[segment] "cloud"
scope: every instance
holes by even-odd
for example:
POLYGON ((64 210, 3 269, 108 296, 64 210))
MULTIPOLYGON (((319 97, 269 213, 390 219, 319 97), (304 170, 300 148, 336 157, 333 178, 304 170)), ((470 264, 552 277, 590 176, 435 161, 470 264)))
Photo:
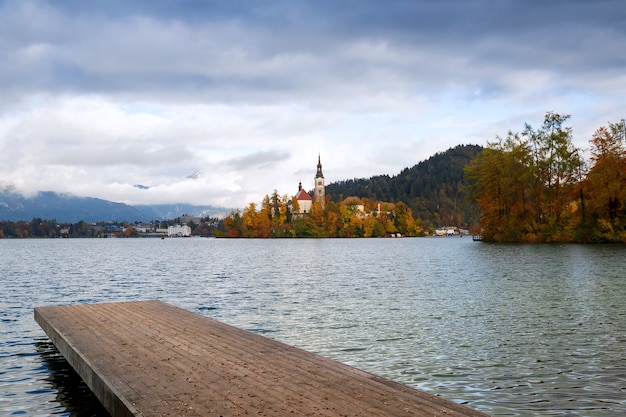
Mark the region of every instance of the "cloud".
POLYGON ((237 170, 244 169, 260 169, 271 168, 281 161, 285 160, 289 157, 289 153, 283 153, 271 151, 260 151, 246 156, 235 158, 225 163, 231 167, 229 168, 237 170))
POLYGON ((623 119, 626 97, 626 30, 621 1, 461 1, 315 1, 281 0, 269 3, 207 0, 155 1, 4 0, 0 2, 0 166, 0 180, 25 192, 47 189, 128 202, 180 201, 241 207, 277 189, 282 193, 295 192, 298 181, 311 188, 317 157, 320 153, 328 181, 398 172, 458 143, 485 143, 510 129, 522 129, 524 121, 538 126, 547 110, 570 114, 577 145, 584 147, 596 127, 623 119), (149 190, 138 189, 134 184, 150 186, 149 190))

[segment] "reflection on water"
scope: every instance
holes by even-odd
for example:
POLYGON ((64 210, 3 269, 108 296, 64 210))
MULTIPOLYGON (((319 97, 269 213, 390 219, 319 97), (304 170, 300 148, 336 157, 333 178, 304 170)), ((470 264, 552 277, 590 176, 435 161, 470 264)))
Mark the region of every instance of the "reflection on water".
POLYGON ((0 410, 7 415, 31 415, 102 416, 106 413, 33 321, 33 306, 42 305, 145 299, 159 299, 302 348, 497 415, 521 415, 606 416, 626 413, 626 336, 624 271, 626 267, 625 246, 491 245, 458 238, 433 239, 241 240, 192 239, 0 240, 0 318, 2 334, 0 341, 0 410))
POLYGON ((44 379, 50 388, 43 390, 39 390, 40 393, 49 393, 55 395, 55 401, 58 405, 58 410, 63 410, 63 414, 78 417, 109 417, 108 413, 84 382, 71 367, 51 342, 47 339, 34 342, 36 349, 48 371, 48 376, 44 379))

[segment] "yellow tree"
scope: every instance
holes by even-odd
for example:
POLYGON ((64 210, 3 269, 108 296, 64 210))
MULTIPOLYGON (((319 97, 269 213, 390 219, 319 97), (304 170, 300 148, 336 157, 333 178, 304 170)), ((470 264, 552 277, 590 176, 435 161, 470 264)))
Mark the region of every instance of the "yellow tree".
POLYGON ((384 230, 385 234, 389 235, 397 232, 394 222, 392 219, 387 219, 384 223, 384 230))
POLYGON ((372 236, 374 232, 377 222, 378 224, 377 219, 373 216, 367 216, 363 221, 363 236, 367 238, 372 236))
POLYGON ((331 210, 327 210, 326 215, 326 229, 329 236, 333 237, 337 236, 338 231, 340 227, 339 224, 340 224, 341 216, 337 211, 331 210))
POLYGON ((255 237, 255 233, 254 229, 256 213, 256 204, 252 201, 244 210, 242 217, 242 237, 255 237))
POLYGON ((253 225, 254 233, 255 237, 266 238, 270 237, 271 229, 271 212, 272 208, 269 206, 264 206, 254 217, 254 221, 253 225))
POLYGON ((364 237, 363 219, 358 215, 355 214, 350 217, 350 225, 349 229, 352 237, 364 237))
POLYGON ((413 217, 411 209, 404 202, 400 201, 396 204, 394 212, 394 223, 396 231, 404 235, 411 236, 417 236, 417 231, 415 221, 413 217))
POLYGON ((292 212, 294 213, 298 213, 300 212, 300 208, 299 203, 297 197, 293 196, 292 199, 292 212))
POLYGON ((314 227, 314 233, 316 237, 327 237, 327 231, 325 230, 324 211, 321 203, 317 201, 314 201, 311 207, 311 210, 309 216, 313 223, 314 227))
POLYGON ((279 225, 286 224, 284 223, 289 223, 291 220, 291 213, 287 204, 288 199, 287 196, 283 196, 279 212, 279 225))

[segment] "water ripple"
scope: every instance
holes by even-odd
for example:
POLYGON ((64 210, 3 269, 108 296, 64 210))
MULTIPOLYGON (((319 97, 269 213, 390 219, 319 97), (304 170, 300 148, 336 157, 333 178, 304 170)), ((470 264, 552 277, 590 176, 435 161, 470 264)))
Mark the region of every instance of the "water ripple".
POLYGON ((608 416, 626 414, 625 321, 626 287, 622 284, 626 261, 624 246, 487 245, 464 239, 277 240, 149 239, 57 240, 0 240, 0 327, 0 403, 4 415, 104 416, 108 415, 33 320, 34 306, 143 299, 160 299, 213 318, 271 337, 496 415, 608 416))

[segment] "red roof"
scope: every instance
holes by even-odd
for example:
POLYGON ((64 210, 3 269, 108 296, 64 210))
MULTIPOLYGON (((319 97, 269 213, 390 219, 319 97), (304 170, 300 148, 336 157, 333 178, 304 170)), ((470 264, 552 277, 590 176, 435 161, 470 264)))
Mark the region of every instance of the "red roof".
POLYGON ((299 190, 295 197, 299 201, 309 200, 312 201, 312 199, 310 195, 303 189, 302 189, 300 190, 299 190))

